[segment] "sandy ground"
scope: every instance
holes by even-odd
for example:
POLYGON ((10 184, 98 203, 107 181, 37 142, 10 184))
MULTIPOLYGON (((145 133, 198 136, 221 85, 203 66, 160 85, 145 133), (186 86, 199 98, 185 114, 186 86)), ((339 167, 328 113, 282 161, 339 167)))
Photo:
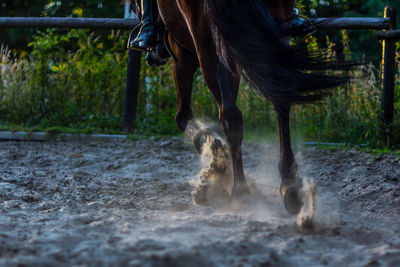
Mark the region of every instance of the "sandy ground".
POLYGON ((191 144, 180 138, 158 140, 85 142, 0 142, 0 266, 69 266, 73 265, 96 266, 340 266, 400 266, 400 161, 397 155, 373 155, 352 151, 330 151, 307 148, 297 155, 302 176, 318 183, 317 208, 314 229, 301 229, 296 223, 296 218, 286 213, 279 195, 279 177, 277 173, 278 150, 276 146, 258 143, 245 143, 244 148, 244 164, 247 177, 259 190, 253 190, 252 201, 234 208, 198 206, 193 203, 191 193, 201 168, 199 158, 191 144))

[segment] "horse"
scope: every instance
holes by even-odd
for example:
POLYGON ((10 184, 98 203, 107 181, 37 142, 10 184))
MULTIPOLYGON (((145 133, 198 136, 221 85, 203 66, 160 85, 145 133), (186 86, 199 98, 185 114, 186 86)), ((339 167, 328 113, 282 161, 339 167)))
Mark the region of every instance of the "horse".
POLYGON ((293 104, 311 103, 319 100, 329 93, 330 89, 347 82, 348 78, 340 74, 334 74, 336 70, 346 68, 347 64, 339 64, 336 59, 313 55, 302 49, 290 46, 290 39, 294 10, 294 0, 157 0, 159 15, 168 32, 168 45, 174 58, 172 63, 178 103, 175 119, 178 127, 198 144, 199 130, 193 122, 194 117, 191 107, 192 84, 195 72, 200 67, 206 84, 216 100, 219 111, 219 122, 228 144, 233 170, 233 184, 231 197, 238 198, 248 195, 250 191, 243 171, 242 154, 243 127, 242 114, 236 104, 241 77, 272 103, 277 113, 280 141, 279 171, 281 176, 280 192, 286 209, 290 214, 298 214, 303 204, 300 196, 301 180, 296 172, 298 168, 291 145, 289 122, 290 109, 293 104))

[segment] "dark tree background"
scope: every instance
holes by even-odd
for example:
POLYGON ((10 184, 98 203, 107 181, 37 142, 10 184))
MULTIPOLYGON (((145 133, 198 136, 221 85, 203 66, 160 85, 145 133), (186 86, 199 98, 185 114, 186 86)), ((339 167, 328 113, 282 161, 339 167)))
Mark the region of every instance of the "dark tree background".
MULTIPOLYGON (((298 0, 297 2, 303 14, 309 17, 383 17, 383 14, 385 6, 391 6, 396 7, 398 16, 397 23, 398 28, 400 28, 400 20, 399 16, 400 8, 400 0, 298 0)), ((353 56, 357 58, 365 57, 370 60, 376 63, 380 56, 382 48, 376 40, 375 33, 376 32, 370 31, 349 30, 348 33, 350 41, 350 49, 353 53, 353 56)), ((329 35, 331 42, 340 43, 341 35, 336 31, 324 31, 316 34, 323 43, 325 35, 329 35)))
MULTIPOLYGON (((21 16, 26 17, 49 16, 58 16, 62 17, 69 16, 96 17, 112 17, 121 18, 124 14, 124 5, 122 0, 0 0, 0 16, 4 17, 9 16, 14 17, 21 16)), ((18 51, 25 50, 27 43, 32 40, 32 37, 35 32, 35 29, 14 29, 10 30, 0 30, 0 43, 7 46, 12 49, 18 51)))

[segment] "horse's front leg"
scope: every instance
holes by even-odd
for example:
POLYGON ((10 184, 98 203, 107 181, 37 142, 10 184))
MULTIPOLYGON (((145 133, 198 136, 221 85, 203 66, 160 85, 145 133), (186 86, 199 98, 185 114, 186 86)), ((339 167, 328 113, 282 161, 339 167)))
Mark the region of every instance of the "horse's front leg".
POLYGON ((280 139, 280 156, 279 169, 281 176, 282 180, 280 190, 282 196, 284 200, 285 207, 288 212, 292 214, 298 214, 303 204, 301 200, 299 195, 299 191, 301 187, 301 180, 297 176, 297 165, 291 146, 290 133, 289 120, 291 104, 285 103, 281 103, 279 104, 275 104, 275 108, 278 114, 279 131, 280 139))
POLYGON ((187 131, 189 138, 192 138, 193 132, 187 129, 188 123, 193 117, 191 106, 191 99, 193 82, 194 74, 198 67, 198 63, 197 56, 194 54, 181 47, 171 40, 170 41, 170 45, 175 54, 177 58, 177 61, 173 63, 173 71, 174 77, 177 93, 177 97, 178 105, 176 114, 175 119, 178 126, 183 132, 187 131))

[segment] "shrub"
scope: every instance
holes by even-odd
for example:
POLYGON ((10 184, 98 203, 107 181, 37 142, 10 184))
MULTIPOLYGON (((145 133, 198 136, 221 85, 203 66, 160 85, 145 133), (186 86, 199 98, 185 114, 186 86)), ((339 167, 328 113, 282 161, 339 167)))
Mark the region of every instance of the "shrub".
MULTIPOLYGON (((32 52, 28 54, 13 55, 3 47, 0 52, 0 58, 2 66, 0 73, 0 124, 4 125, 15 124, 32 128, 67 127, 106 132, 121 132, 126 71, 127 54, 126 47, 127 34, 116 31, 96 37, 94 33, 84 30, 59 31, 49 30, 45 32, 39 32, 30 46, 32 52)), ((295 135, 307 140, 331 142, 366 143, 372 146, 395 146, 400 144, 399 83, 396 83, 395 108, 395 120, 392 126, 392 139, 384 139, 380 108, 381 90, 380 72, 372 63, 355 71, 354 75, 358 77, 351 85, 338 89, 321 103, 309 105, 297 105, 292 108, 291 125, 295 135)), ((156 69, 148 67, 143 58, 137 112, 137 134, 178 134, 179 132, 174 120, 176 109, 176 96, 170 64, 156 69)), ((278 130, 275 111, 272 105, 254 92, 245 84, 241 84, 239 95, 238 104, 243 113, 245 132, 277 137, 278 130)), ((218 111, 215 101, 205 84, 200 71, 195 76, 192 101, 194 114, 198 117, 217 119, 218 111)), ((319 49, 315 38, 309 38, 305 44, 310 50, 319 49)), ((350 57, 346 32, 342 32, 345 56, 350 57)), ((397 45, 397 63, 400 67, 400 46, 397 45)), ((328 51, 333 52, 334 44, 327 40, 328 51)), ((400 79, 398 71, 396 81, 400 79)))

